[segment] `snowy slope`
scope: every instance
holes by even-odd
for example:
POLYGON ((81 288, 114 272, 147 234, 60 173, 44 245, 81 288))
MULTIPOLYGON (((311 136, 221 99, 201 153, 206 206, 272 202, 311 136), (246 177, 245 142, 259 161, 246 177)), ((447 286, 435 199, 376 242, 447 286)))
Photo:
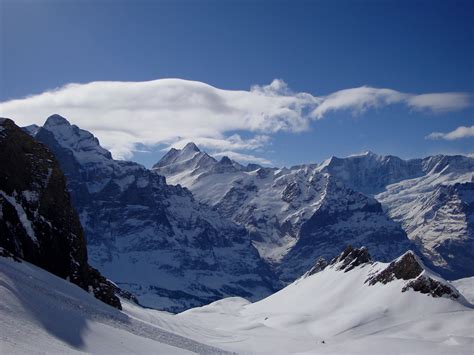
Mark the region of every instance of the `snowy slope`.
POLYGON ((474 304, 474 277, 468 277, 470 278, 465 278, 452 281, 451 284, 458 289, 461 294, 471 303, 474 304))
POLYGON ((154 353, 223 353, 220 350, 181 336, 119 311, 100 302, 78 287, 26 262, 19 263, 7 258, 0 257, 0 297, 1 301, 0 312, 0 354, 50 353, 100 353, 104 354, 133 353, 149 354, 154 353))
POLYGON ((261 301, 253 303, 238 297, 227 298, 199 308, 195 308, 176 315, 141 307, 122 299, 123 311, 119 311, 100 302, 79 288, 26 262, 20 263, 0 257, 0 296, 2 303, 0 310, 0 353, 67 353, 82 352, 106 354, 115 353, 179 353, 196 352, 209 354, 227 351, 242 353, 366 353, 470 354, 474 346, 472 327, 474 323, 474 309, 448 283, 426 269, 416 270, 419 260, 408 253, 389 264, 373 262, 365 249, 353 249, 342 254, 322 271, 308 273, 284 289, 261 301), (411 289, 403 290, 410 282, 425 277, 439 282, 438 286, 431 287, 431 291, 439 289, 439 285, 448 287, 451 293, 436 297, 411 289), (404 274, 407 280, 387 277, 385 270, 392 270, 394 275, 404 274), (382 274, 382 280, 372 285, 366 281, 382 274), (399 267, 390 269, 391 264, 399 267))
POLYGON ((136 163, 114 160, 93 135, 71 124, 61 116, 52 115, 34 137, 49 147, 59 162, 68 180, 68 187, 85 231, 91 263, 121 287, 135 294, 141 303, 147 306, 173 311, 180 311, 191 307, 205 304, 224 297, 237 295, 253 300, 261 299, 275 291, 280 284, 270 269, 261 259, 244 229, 205 206, 196 201, 187 189, 167 184, 165 178, 136 163))
MULTIPOLYGON (((189 310, 176 316, 190 325, 207 324, 221 334, 212 343, 221 347, 237 351, 274 352, 323 353, 415 353, 465 354, 472 353, 474 342, 473 332, 474 310, 463 298, 435 297, 412 290, 402 291, 411 280, 395 279, 385 284, 379 283, 369 286, 368 279, 386 270, 391 265, 386 263, 363 263, 346 272, 338 262, 313 275, 306 275, 272 296, 255 303, 249 303, 239 298, 225 299, 203 307, 189 310)), ((428 270, 423 270, 422 275, 438 280, 444 285, 449 285, 428 270)))

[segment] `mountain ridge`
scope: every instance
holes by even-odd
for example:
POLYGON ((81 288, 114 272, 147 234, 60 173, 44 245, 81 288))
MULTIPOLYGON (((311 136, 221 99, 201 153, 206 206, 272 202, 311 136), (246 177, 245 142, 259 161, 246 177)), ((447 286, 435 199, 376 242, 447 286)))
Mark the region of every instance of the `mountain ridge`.
MULTIPOLYGON (((190 189, 197 199, 211 206, 251 231, 257 223, 251 222, 253 208, 252 198, 258 195, 262 188, 262 180, 273 176, 267 187, 268 192, 263 198, 269 202, 260 204, 260 210, 276 205, 280 206, 273 213, 277 218, 266 234, 280 233, 280 237, 270 237, 266 238, 273 244, 273 251, 267 252, 260 248, 261 255, 270 259, 275 255, 278 260, 297 243, 298 236, 284 237, 289 221, 283 210, 292 209, 304 219, 304 205, 314 204, 318 201, 304 191, 311 191, 312 181, 317 178, 322 179, 327 175, 332 177, 351 190, 359 192, 368 198, 374 198, 381 203, 384 214, 401 226, 412 242, 416 244, 420 254, 440 272, 449 278, 466 277, 474 274, 474 269, 457 262, 449 255, 456 255, 464 248, 460 261, 474 256, 473 214, 471 197, 465 197, 457 210, 463 210, 457 216, 453 216, 454 220, 465 219, 463 232, 458 232, 456 238, 451 238, 449 233, 439 237, 437 243, 430 243, 430 235, 437 235, 436 229, 441 221, 421 220, 406 213, 420 208, 421 198, 427 198, 437 190, 459 183, 471 184, 474 179, 474 158, 457 154, 452 156, 441 155, 405 160, 392 155, 384 156, 369 152, 344 158, 332 157, 318 164, 303 164, 288 168, 278 168, 254 166, 253 170, 235 167, 233 169, 219 170, 215 158, 204 165, 199 164, 200 159, 207 153, 200 151, 187 160, 185 165, 174 164, 171 162, 161 161, 153 166, 155 171, 165 176, 170 184, 179 184, 190 189), (286 185, 284 190, 278 189, 279 184, 286 185), (238 205, 245 206, 238 212, 238 205), (302 207, 296 206, 299 200, 302 207)), ((265 216, 261 223, 270 223, 271 217, 265 216)), ((179 160, 180 150, 174 150, 174 157, 179 160)), ((438 207, 432 204, 431 209, 442 208, 443 204, 439 202, 438 207)), ((442 222, 447 225, 452 224, 448 218, 442 222)), ((293 220, 290 230, 296 225, 293 220)), ((254 240, 257 246, 260 241, 254 240)))

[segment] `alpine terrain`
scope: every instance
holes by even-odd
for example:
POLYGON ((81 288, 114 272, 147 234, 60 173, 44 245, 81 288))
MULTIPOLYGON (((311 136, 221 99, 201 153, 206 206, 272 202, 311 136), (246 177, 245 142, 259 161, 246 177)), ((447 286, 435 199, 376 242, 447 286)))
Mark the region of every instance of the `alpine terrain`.
POLYGON ((272 168, 251 164, 243 166, 225 157, 219 161, 198 149, 192 142, 181 149, 171 149, 154 167, 154 171, 167 177, 168 183, 181 185, 190 189, 198 200, 211 206, 248 230, 261 256, 275 267, 285 281, 292 280, 308 268, 310 261, 319 256, 332 257, 347 244, 369 246, 376 259, 387 261, 410 248, 415 250, 425 261, 447 278, 453 279, 474 275, 474 158, 465 156, 434 156, 421 159, 404 160, 393 156, 380 156, 370 152, 345 158, 333 157, 319 164, 310 164, 284 168, 272 168))

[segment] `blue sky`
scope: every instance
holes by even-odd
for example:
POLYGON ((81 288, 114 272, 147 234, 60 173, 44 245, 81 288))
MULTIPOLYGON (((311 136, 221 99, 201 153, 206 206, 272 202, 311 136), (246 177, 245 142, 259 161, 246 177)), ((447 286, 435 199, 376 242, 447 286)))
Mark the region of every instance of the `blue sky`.
MULTIPOLYGON (((219 154, 228 151, 265 160, 279 166, 320 161, 332 155, 342 156, 369 150, 379 153, 411 157, 442 153, 474 153, 474 140, 471 131, 432 139, 424 138, 433 132, 449 133, 460 127, 474 126, 474 112, 471 95, 474 91, 474 3, 470 1, 159 1, 86 1, 47 1, 1 0, 0 79, 0 101, 5 103, 73 83, 87 83, 99 81, 137 82, 168 78, 178 78, 205 83, 219 89, 249 91, 253 84, 263 88, 275 79, 282 79, 289 86, 283 95, 310 94, 316 98, 325 97, 341 90, 365 86, 390 89, 403 94, 467 93, 469 104, 449 105, 449 109, 432 110, 403 103, 368 105, 364 111, 353 108, 330 110, 318 119, 306 118, 304 128, 277 129, 273 126, 228 124, 221 126, 207 117, 216 111, 195 111, 195 129, 186 135, 179 134, 184 125, 167 126, 167 136, 160 129, 160 115, 153 118, 158 124, 149 126, 150 135, 133 132, 134 126, 145 126, 129 107, 128 121, 116 119, 126 126, 128 136, 138 136, 132 143, 116 132, 108 134, 110 120, 103 111, 83 110, 84 118, 77 110, 71 113, 70 121, 91 130, 112 148, 114 139, 126 148, 126 156, 148 165, 156 161, 167 146, 180 144, 180 138, 216 139, 222 142, 204 147, 219 154), (213 125, 203 132, 198 127, 204 125, 213 125), (161 139, 152 140, 153 129, 161 139), (241 141, 236 144, 236 133, 241 141)), ((30 102, 24 99, 13 107, 3 105, 0 111, 23 124, 43 122, 51 106, 29 111, 30 102)), ((301 115, 315 108, 303 106, 301 115)), ((272 124, 282 123, 279 116, 272 124)), ((60 106, 67 113, 70 107, 60 106)), ((113 91, 103 91, 115 96, 113 91)))

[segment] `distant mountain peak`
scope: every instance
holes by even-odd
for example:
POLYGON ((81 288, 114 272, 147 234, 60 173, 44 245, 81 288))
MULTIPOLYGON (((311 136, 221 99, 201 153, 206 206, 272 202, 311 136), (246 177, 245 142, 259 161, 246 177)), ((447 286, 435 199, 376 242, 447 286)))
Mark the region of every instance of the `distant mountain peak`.
POLYGON ((182 150, 184 152, 192 151, 193 152, 200 152, 200 150, 194 142, 190 142, 186 144, 182 150))
POLYGON ((79 163, 94 163, 103 162, 112 159, 111 153, 102 147, 98 139, 91 133, 76 126, 71 124, 67 119, 57 114, 49 116, 42 128, 38 130, 36 136, 44 136, 46 131, 53 135, 58 144, 65 148, 69 149, 75 156, 79 163))
POLYGON ((54 114, 50 116, 49 116, 46 121, 44 125, 45 128, 49 128, 51 127, 63 125, 67 125, 69 126, 71 125, 69 121, 65 118, 62 116, 58 114, 54 114))
POLYGON ((233 162, 232 161, 228 156, 222 156, 221 160, 219 162, 220 164, 225 165, 232 165, 233 162))

